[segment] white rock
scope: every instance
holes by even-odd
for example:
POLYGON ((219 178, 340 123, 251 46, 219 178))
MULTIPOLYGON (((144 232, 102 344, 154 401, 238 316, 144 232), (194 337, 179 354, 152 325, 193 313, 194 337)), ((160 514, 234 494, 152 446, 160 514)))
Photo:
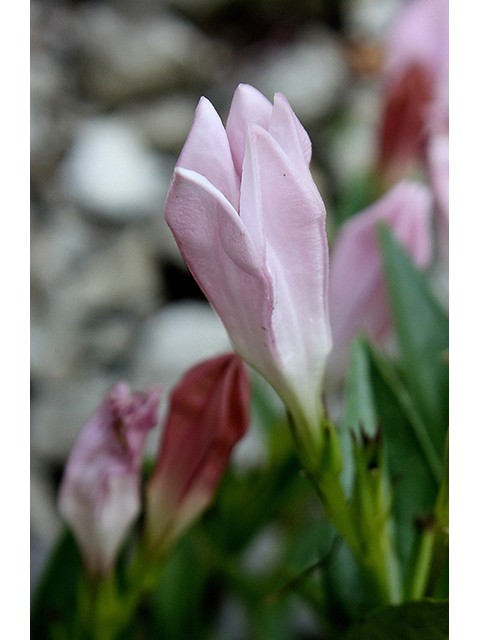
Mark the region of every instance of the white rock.
POLYGON ((93 247, 93 238, 82 216, 72 207, 62 207, 50 212, 50 218, 47 224, 39 229, 32 228, 31 239, 31 269, 33 280, 47 292, 61 283, 72 270, 77 263, 89 255, 93 247))
POLYGON ((176 383, 189 368, 203 360, 232 350, 226 331, 222 323, 207 303, 188 301, 169 304, 153 317, 147 321, 140 336, 136 355, 134 372, 137 386, 151 385, 160 382, 168 387, 176 383))
POLYGON ((223 5, 229 4, 229 0, 169 0, 169 5, 180 10, 185 12, 189 15, 193 14, 199 16, 208 15, 217 10, 223 5))
POLYGON ((346 28, 350 33, 354 37, 368 40, 372 40, 380 43, 384 42, 391 21, 399 7, 404 4, 404 0, 348 0, 344 5, 346 28))
POLYGON ((172 171, 171 160, 166 160, 149 148, 144 138, 123 119, 116 116, 94 117, 83 124, 78 130, 69 154, 65 160, 61 170, 66 192, 80 205, 95 214, 116 222, 126 222, 154 216, 160 212, 166 196, 172 171))
POLYGON ((30 582, 31 592, 33 592, 45 568, 53 546, 61 530, 61 521, 56 508, 55 499, 55 493, 53 485, 44 469, 32 458, 31 463, 30 486, 30 582))
POLYGON ((31 54, 30 73, 30 89, 31 97, 46 102, 51 102, 56 100, 61 92, 65 90, 66 81, 61 64, 45 51, 38 48, 32 48, 31 54))
POLYGON ((198 99, 180 94, 176 94, 165 98, 154 104, 138 109, 135 118, 139 126, 151 142, 160 149, 177 153, 182 148, 191 127, 198 99))
POLYGON ((243 555, 242 562, 242 566, 245 571, 252 576, 259 577, 265 576, 274 569, 285 547, 285 536, 279 527, 275 525, 268 525, 255 536, 247 548, 243 555))
POLYGON ((346 185, 353 179, 363 176, 367 170, 373 166, 377 159, 378 149, 378 131, 381 105, 377 82, 367 82, 363 84, 358 84, 352 90, 349 97, 349 105, 343 116, 343 123, 333 138, 330 150, 330 162, 340 182, 346 185))
POLYGON ((110 310, 125 310, 142 315, 154 309, 159 292, 159 286, 148 240, 140 230, 132 229, 123 232, 119 238, 103 250, 91 255, 70 279, 60 302, 81 306, 84 310, 84 316, 110 310))
POLYGON ((61 526, 61 521, 55 507, 55 493, 52 484, 48 480, 47 474, 41 470, 41 465, 33 465, 30 480, 30 512, 31 524, 37 535, 43 541, 47 542, 52 542, 59 533, 61 526))
POLYGON ((219 639, 227 638, 230 640, 242 640, 250 636, 249 614, 245 602, 238 596, 229 594, 225 597, 223 597, 219 604, 219 611, 215 623, 212 638, 219 639))
POLYGON ((235 446, 232 453, 231 462, 236 473, 241 475, 257 468, 264 466, 268 461, 268 453, 266 444, 262 435, 261 429, 255 420, 255 416, 251 412, 250 420, 250 424, 247 432, 235 446))
POLYGON ((30 372, 33 380, 44 380, 67 379, 74 371, 79 353, 79 345, 76 339, 77 329, 71 330, 70 325, 44 321, 40 322, 32 318, 30 325, 30 372))
POLYGON ((271 100, 275 92, 281 92, 286 96, 299 119, 304 123, 314 120, 325 115, 335 104, 342 89, 344 89, 349 76, 347 65, 338 39, 323 29, 309 28, 293 43, 271 51, 263 61, 256 60, 254 65, 250 64, 242 72, 244 76, 243 82, 250 82, 271 100))
POLYGON ((68 379, 81 373, 87 373, 93 364, 108 365, 118 360, 129 359, 129 351, 139 319, 152 312, 161 301, 161 287, 149 238, 139 229, 130 229, 113 235, 109 245, 103 248, 84 252, 82 246, 76 246, 73 238, 63 237, 64 244, 52 242, 52 238, 62 239, 62 233, 53 233, 48 242, 45 237, 35 243, 32 284, 33 301, 32 307, 31 354, 32 375, 37 379, 68 379))
POLYGON ((169 14, 147 19, 128 20, 107 6, 86 6, 83 10, 85 46, 87 54, 87 66, 85 76, 85 89, 107 103, 115 103, 129 98, 152 94, 189 81, 200 82, 210 79, 218 66, 219 56, 217 50, 201 32, 184 20, 169 14))
POLYGON ((131 349, 135 333, 136 325, 133 318, 124 317, 121 315, 106 318, 92 326, 85 328, 81 333, 82 345, 82 349, 87 359, 103 366, 110 366, 119 363, 124 363, 130 361, 131 349))
POLYGON ((110 387, 117 382, 116 378, 102 378, 97 377, 86 380, 74 380, 45 385, 40 388, 38 397, 32 406, 31 416, 32 420, 31 435, 32 455, 51 462, 64 463, 78 435, 83 427, 99 405, 104 395, 110 387))

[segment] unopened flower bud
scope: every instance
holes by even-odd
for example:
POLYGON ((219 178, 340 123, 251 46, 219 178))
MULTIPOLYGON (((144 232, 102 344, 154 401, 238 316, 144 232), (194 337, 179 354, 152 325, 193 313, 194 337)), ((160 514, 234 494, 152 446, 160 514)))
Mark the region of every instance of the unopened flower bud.
POLYGON ((121 545, 130 527, 139 513, 141 504, 140 477, 142 457, 148 432, 157 424, 157 411, 161 391, 160 387, 146 393, 132 393, 126 382, 120 382, 108 392, 97 411, 87 423, 76 442, 68 460, 60 489, 59 508, 62 515, 71 528, 79 546, 90 574, 95 575, 105 575, 111 570, 121 545))

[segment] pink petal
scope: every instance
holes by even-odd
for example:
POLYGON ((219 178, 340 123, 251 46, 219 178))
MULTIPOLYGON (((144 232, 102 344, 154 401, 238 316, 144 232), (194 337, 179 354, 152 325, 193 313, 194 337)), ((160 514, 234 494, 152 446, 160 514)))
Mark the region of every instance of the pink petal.
POLYGON ((228 354, 204 362, 192 368, 174 390, 171 396, 171 405, 157 463, 148 487, 147 527, 151 544, 165 543, 164 537, 171 539, 202 511, 212 499, 218 482, 228 463, 232 448, 247 429, 249 418, 249 379, 241 359, 234 354, 228 354))
POLYGON ((263 264, 265 263, 266 248, 262 207, 260 182, 258 177, 261 169, 258 164, 258 158, 253 149, 252 144, 252 137, 249 132, 246 142, 240 194, 240 216, 247 229, 255 247, 256 252, 263 264))
MULTIPOLYGON (((257 126, 252 126, 250 133, 255 187, 245 183, 248 173, 243 176, 242 191, 256 188, 258 192, 256 218, 262 218, 266 242, 266 264, 273 278, 275 295, 272 323, 273 333, 279 361, 278 366, 289 383, 294 387, 310 413, 315 414, 317 410, 312 408, 319 402, 320 375, 330 346, 330 334, 327 307, 328 263, 328 249, 325 228, 325 208, 319 193, 302 179, 283 150, 270 134, 257 126)), ((240 215, 245 216, 241 208, 240 215)))
POLYGON ((440 214, 439 222, 442 228, 442 233, 447 234, 443 241, 448 245, 449 213, 449 137, 448 133, 443 133, 432 136, 427 150, 431 182, 433 187, 438 210, 440 214))
POLYGON ((329 375, 333 380, 342 377, 351 343, 356 334, 363 332, 372 340, 378 342, 383 341, 391 327, 391 321, 383 268, 383 262, 377 239, 377 223, 382 220, 389 223, 394 235, 407 249, 418 266, 423 267, 429 263, 431 256, 431 234, 430 227, 432 199, 429 189, 421 184, 401 182, 372 206, 352 218, 343 225, 333 248, 330 273, 330 312, 333 340, 333 348, 329 363, 329 375))
POLYGON ((131 393, 127 384, 120 382, 107 394, 99 408, 82 431, 69 457, 60 489, 59 500, 60 511, 72 529, 91 574, 104 574, 110 571, 126 534, 140 510, 140 469, 145 442, 149 431, 157 424, 157 412, 161 388, 157 388, 145 394, 131 393))
POLYGON ((449 0, 413 0, 402 6, 392 26, 388 41, 387 57, 385 67, 387 74, 400 73, 412 63, 418 63, 424 65, 433 72, 436 82, 448 81, 449 15, 449 0))
POLYGON ((271 278, 257 254, 249 233, 241 218, 224 196, 204 178, 196 173, 179 168, 175 171, 165 207, 165 217, 174 234, 186 264, 225 325, 236 351, 252 365, 267 376, 272 351, 271 318, 273 298, 271 278))
POLYGON ((241 176, 245 149, 245 144, 247 132, 249 124, 256 124, 267 130, 272 112, 272 103, 256 89, 250 85, 240 84, 235 91, 232 101, 226 125, 226 132, 229 140, 236 171, 241 176))
POLYGON ((239 187, 239 179, 234 168, 229 142, 221 120, 213 106, 206 98, 202 96, 197 107, 193 124, 176 166, 194 171, 206 177, 212 185, 219 189, 234 207, 238 209, 239 187))
POLYGON ((448 0, 412 0, 402 5, 393 23, 386 45, 386 57, 383 75, 385 106, 380 135, 381 148, 380 153, 381 168, 392 178, 404 175, 411 161, 423 160, 425 143, 428 131, 441 125, 442 121, 448 123, 449 49, 449 14, 448 0))
POLYGON ((274 137, 283 149, 293 164, 300 173, 307 183, 313 182, 309 168, 312 152, 310 138, 296 116, 287 100, 280 92, 274 95, 274 104, 271 118, 268 129, 269 133, 274 137))

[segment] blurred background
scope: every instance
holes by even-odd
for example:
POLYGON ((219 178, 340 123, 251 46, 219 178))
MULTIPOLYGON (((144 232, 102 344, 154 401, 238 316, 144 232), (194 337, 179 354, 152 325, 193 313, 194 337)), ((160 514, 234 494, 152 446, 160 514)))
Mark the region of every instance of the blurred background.
MULTIPOLYGON (((381 103, 379 73, 388 26, 401 1, 397 0, 127 0, 70 1, 34 0, 31 5, 31 576, 34 586, 61 526, 54 502, 63 467, 76 436, 110 385, 123 378, 135 389, 162 382, 171 387, 188 367, 205 357, 230 349, 226 333, 187 271, 163 218, 163 206, 172 171, 191 124, 198 98, 206 94, 224 119, 237 83, 251 83, 272 100, 275 91, 283 92, 311 136, 313 147, 312 170, 327 207, 331 235, 340 220, 359 208, 363 181, 375 162, 381 103)), ((235 453, 236 465, 252 465, 261 460, 261 447, 253 432, 235 453)))

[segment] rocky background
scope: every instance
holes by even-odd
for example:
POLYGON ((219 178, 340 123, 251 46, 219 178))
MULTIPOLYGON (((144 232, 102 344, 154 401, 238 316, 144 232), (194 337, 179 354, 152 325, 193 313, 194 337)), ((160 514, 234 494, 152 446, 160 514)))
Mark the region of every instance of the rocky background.
MULTIPOLYGON (((275 91, 284 92, 313 141, 313 171, 327 206, 332 233, 345 205, 341 194, 362 177, 375 160, 379 107, 379 71, 387 26, 400 0, 157 0, 33 1, 31 5, 31 372, 32 388, 31 461, 32 585, 36 581, 60 526, 54 500, 65 461, 75 438, 109 386, 123 378, 137 389, 160 381, 171 386, 192 363, 229 348, 228 337, 186 269, 161 213, 173 166, 190 127, 198 97, 206 95, 224 118, 237 83, 251 83, 272 100, 275 91)), ((258 446, 246 444, 235 454, 242 464, 258 455, 258 446)))

